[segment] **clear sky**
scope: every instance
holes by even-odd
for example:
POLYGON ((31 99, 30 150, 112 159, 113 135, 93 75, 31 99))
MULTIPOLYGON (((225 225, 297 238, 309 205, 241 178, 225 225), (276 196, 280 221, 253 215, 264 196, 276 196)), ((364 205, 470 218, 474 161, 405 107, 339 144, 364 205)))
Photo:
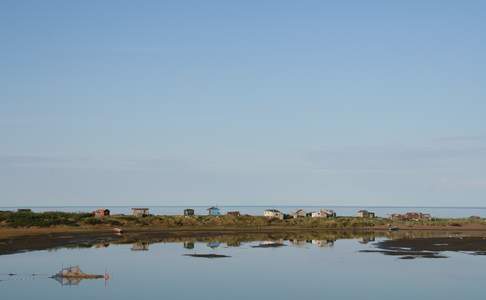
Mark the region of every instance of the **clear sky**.
POLYGON ((35 205, 253 205, 258 204, 486 206, 486 1, 388 1, 52 1, 1 0, 0 5, 0 206, 35 205))

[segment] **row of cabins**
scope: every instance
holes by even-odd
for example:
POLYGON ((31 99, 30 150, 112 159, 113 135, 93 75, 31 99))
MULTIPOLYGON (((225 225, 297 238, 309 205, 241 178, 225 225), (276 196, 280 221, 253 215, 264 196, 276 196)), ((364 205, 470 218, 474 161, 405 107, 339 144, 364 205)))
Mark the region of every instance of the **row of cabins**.
MULTIPOLYGON (((220 216, 221 214, 220 209, 216 207, 211 207, 207 209, 209 217, 210 216, 220 216)), ((184 213, 184 216, 194 216, 195 214, 195 213, 194 209, 185 209, 183 213, 184 213)), ((226 214, 230 216, 236 216, 234 217, 240 216, 240 212, 238 211, 230 211, 226 214)))
MULTIPOLYGON (((299 218, 303 217, 322 218, 331 218, 336 217, 336 212, 332 210, 322 209, 318 211, 307 212, 302 209, 297 210, 289 215, 282 212, 276 209, 266 209, 263 214, 265 217, 278 219, 299 218)), ((430 214, 415 212, 409 212, 402 214, 394 214, 390 215, 391 220, 404 221, 412 221, 431 220, 432 218, 430 214)), ((149 208, 132 208, 132 215, 138 217, 144 217, 149 215, 149 208)), ((110 215, 110 209, 101 208, 94 211, 93 213, 95 217, 103 218, 110 215)), ((376 216, 374 212, 363 210, 359 210, 356 215, 356 217, 363 218, 375 218, 376 216)), ((209 216, 220 216, 221 214, 220 209, 214 206, 207 209, 209 216)), ((183 216, 195 216, 195 210, 190 208, 183 210, 183 216)), ((241 215, 239 211, 228 211, 227 215, 236 217, 241 215)))
MULTIPOLYGON (((132 215, 138 217, 142 217, 149 216, 149 208, 132 208, 132 215)), ((110 209, 101 208, 96 210, 93 213, 95 217, 102 218, 110 215, 110 209)), ((216 207, 211 207, 207 209, 209 217, 210 216, 220 216, 221 214, 220 209, 216 207)), ((195 214, 195 210, 190 208, 183 210, 183 215, 186 216, 194 216, 195 214)), ((240 216, 240 212, 238 211, 230 211, 226 214, 232 216, 240 216)))
MULTIPOLYGON (((304 211, 303 209, 299 209, 289 215, 287 215, 280 211, 275 209, 268 209, 263 212, 265 217, 282 219, 291 218, 311 217, 314 218, 333 218, 337 216, 335 211, 326 209, 322 209, 318 211, 308 212, 304 211)), ((365 210, 361 210, 357 212, 357 217, 364 218, 375 218, 375 213, 365 210)))
POLYGON ((289 215, 285 214, 282 212, 276 209, 268 209, 266 210, 265 210, 263 215, 266 217, 271 218, 283 219, 294 218, 306 217, 319 218, 329 218, 336 217, 336 212, 332 210, 326 210, 322 209, 318 211, 310 212, 305 212, 304 210, 300 209, 296 211, 289 215))
POLYGON ((404 214, 393 214, 390 216, 392 220, 403 221, 416 221, 431 220, 432 218, 430 214, 426 214, 417 212, 408 212, 404 214))
MULTIPOLYGON (((138 217, 144 217, 149 215, 149 209, 147 208, 132 208, 132 215, 138 217)), ((102 218, 108 216, 110 216, 110 209, 100 208, 96 210, 93 213, 95 217, 102 218)))
MULTIPOLYGON (((281 219, 288 218, 310 217, 317 218, 329 218, 336 217, 336 212, 332 210, 326 210, 322 209, 318 211, 310 212, 306 212, 302 209, 297 210, 290 215, 287 215, 280 211, 276 209, 268 209, 263 212, 265 217, 281 219)), ((144 217, 149 215, 149 208, 132 208, 132 215, 138 217, 144 217)), ((103 218, 110 215, 110 209, 101 208, 94 211, 93 213, 95 217, 103 218)), ((365 218, 375 218, 375 213, 364 210, 360 210, 357 215, 358 217, 365 218)), ((221 214, 220 209, 216 207, 211 207, 207 209, 209 216, 220 216, 221 214)), ((183 210, 183 216, 195 216, 195 210, 190 208, 183 210)), ((240 216, 240 211, 230 211, 226 214, 234 217, 240 216)))

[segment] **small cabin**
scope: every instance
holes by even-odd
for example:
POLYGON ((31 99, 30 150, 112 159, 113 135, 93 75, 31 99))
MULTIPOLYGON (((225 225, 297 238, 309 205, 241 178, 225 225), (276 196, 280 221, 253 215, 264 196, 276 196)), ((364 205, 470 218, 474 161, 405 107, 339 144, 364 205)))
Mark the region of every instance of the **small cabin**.
POLYGON ((268 218, 275 218, 283 220, 284 219, 284 215, 283 213, 276 209, 268 209, 264 211, 264 216, 268 218))
POLYGON ((210 216, 219 216, 220 214, 220 209, 216 207, 211 207, 207 209, 209 217, 210 216))
POLYGON ((94 216, 98 218, 102 218, 106 216, 109 216, 110 215, 110 211, 109 209, 101 208, 99 209, 98 209, 93 212, 94 216))
POLYGON ((149 215, 149 208, 132 208, 132 212, 133 216, 140 217, 144 217, 149 215))
POLYGON ((240 216, 240 212, 238 211, 231 211, 227 212, 228 217, 229 216, 233 216, 236 217, 240 216))
POLYGON ((306 212, 302 209, 298 209, 298 210, 292 213, 292 217, 295 218, 306 217, 306 212))
POLYGON ((311 212, 310 215, 313 218, 329 218, 336 217, 336 215, 335 211, 331 210, 324 210, 320 209, 322 210, 315 212, 311 212))
POLYGON ((184 216, 194 216, 195 213, 194 209, 192 209, 188 208, 190 209, 185 209, 184 212, 184 216))
POLYGON ((395 220, 406 221, 416 221, 431 220, 432 218, 430 214, 421 213, 419 212, 408 212, 404 214, 393 214, 391 215, 391 219, 395 220))
POLYGON ((365 210, 359 210, 357 213, 357 217, 362 218, 375 218, 375 214, 376 213, 365 210))

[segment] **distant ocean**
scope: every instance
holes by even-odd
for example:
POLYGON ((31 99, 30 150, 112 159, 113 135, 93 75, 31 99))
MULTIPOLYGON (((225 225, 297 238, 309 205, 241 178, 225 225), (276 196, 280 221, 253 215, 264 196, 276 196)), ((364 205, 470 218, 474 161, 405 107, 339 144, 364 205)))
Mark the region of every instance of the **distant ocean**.
MULTIPOLYGON (((243 214, 256 215, 262 215, 264 210, 268 208, 274 208, 286 213, 289 213, 298 209, 303 209, 307 211, 314 211, 322 208, 335 210, 338 216, 354 216, 359 209, 366 209, 374 212, 381 217, 385 217, 393 213, 401 213, 413 211, 429 213, 434 217, 453 218, 460 218, 474 216, 486 217, 486 207, 386 207, 380 206, 376 207, 340 206, 218 206, 223 213, 230 211, 238 211, 243 214)), ((141 206, 149 208, 151 214, 166 215, 182 215, 184 208, 194 208, 196 214, 207 214, 206 209, 210 206, 141 206)), ((15 210, 19 208, 29 208, 36 212, 54 211, 73 212, 90 212, 100 207, 88 206, 68 206, 64 207, 0 207, 0 210, 15 210)), ((105 206, 114 214, 131 214, 131 206, 105 206)))

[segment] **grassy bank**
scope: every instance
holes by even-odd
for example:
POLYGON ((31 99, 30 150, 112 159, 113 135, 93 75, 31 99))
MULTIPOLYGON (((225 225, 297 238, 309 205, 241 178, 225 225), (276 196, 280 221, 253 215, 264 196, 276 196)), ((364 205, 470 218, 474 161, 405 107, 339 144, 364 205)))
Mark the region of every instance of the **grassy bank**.
POLYGON ((372 219, 352 217, 320 218, 313 218, 309 217, 283 220, 266 218, 262 216, 251 216, 247 215, 239 216, 194 216, 190 217, 178 216, 154 216, 138 217, 123 215, 114 215, 101 218, 96 218, 90 213, 43 212, 39 213, 27 211, 17 212, 4 211, 0 213, 0 228, 29 228, 78 227, 102 228, 107 227, 150 228, 223 228, 280 228, 305 228, 328 229, 379 228, 384 228, 390 224, 404 228, 417 228, 450 227, 454 228, 471 227, 486 228, 486 219, 437 219, 413 221, 397 221, 384 218, 372 218, 372 219))

